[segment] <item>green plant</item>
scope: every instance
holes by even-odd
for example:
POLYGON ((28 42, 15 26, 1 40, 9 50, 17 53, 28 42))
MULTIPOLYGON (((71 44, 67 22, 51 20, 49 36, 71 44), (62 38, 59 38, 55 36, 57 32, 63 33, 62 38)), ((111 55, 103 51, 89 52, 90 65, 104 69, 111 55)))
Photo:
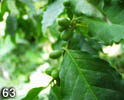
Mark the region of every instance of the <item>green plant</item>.
MULTIPOLYGON (((5 11, 9 12, 6 22, 7 26, 6 29, 5 36, 10 36, 11 42, 15 44, 15 49, 11 50, 8 54, 4 55, 2 61, 6 60, 7 56, 10 55, 9 62, 10 65, 13 59, 15 63, 11 65, 17 66, 16 64, 20 65, 20 62, 24 64, 29 71, 25 70, 21 70, 21 66, 19 71, 13 71, 12 74, 16 72, 27 75, 29 75, 31 71, 36 69, 36 65, 41 64, 46 62, 50 64, 50 67, 47 68, 45 72, 48 75, 52 77, 52 81, 46 87, 42 87, 31 89, 28 93, 22 100, 41 100, 37 98, 41 91, 50 86, 51 88, 49 96, 48 95, 49 100, 124 100, 124 80, 122 76, 124 71, 123 66, 123 53, 115 58, 112 58, 106 55, 103 51, 103 47, 114 43, 123 45, 124 35, 124 14, 123 0, 42 0, 40 7, 34 6, 34 1, 29 2, 28 0, 11 0, 16 9, 12 9, 8 2, 11 2, 8 0, 3 1, 3 5, 8 4, 5 8, 2 6, 3 11, 0 14, 0 15, 4 15, 5 11), (39 58, 38 56, 39 52, 43 51, 42 54, 46 51, 43 48, 48 44, 53 50, 49 55, 49 59, 43 59, 42 57, 42 62, 37 60, 39 58), (17 38, 25 41, 18 43, 17 38), (35 65, 31 69, 26 65, 35 65), (26 14, 28 17, 27 19, 23 19, 26 14), (24 61, 21 59, 25 57, 26 58, 24 61), (10 56, 14 54, 15 52, 16 56, 10 56), (38 52, 35 56, 34 52, 38 52), (23 9, 22 6, 26 6, 23 9), (54 41, 51 40, 51 36, 52 38, 54 41), (15 58, 19 57, 19 59, 15 58), (26 57, 25 52, 27 55, 26 57)), ((16 69, 16 67, 13 68, 16 69)))
MULTIPOLYGON (((76 100, 74 99, 81 100, 122 100, 124 99, 123 92, 124 94, 123 86, 124 88, 123 80, 119 72, 111 65, 106 61, 101 59, 99 56, 99 51, 103 52, 96 46, 101 44, 100 48, 104 45, 112 44, 114 42, 118 43, 120 40, 124 39, 124 35, 123 34, 124 30, 123 28, 123 24, 119 23, 124 20, 122 19, 118 19, 119 15, 118 14, 123 11, 117 0, 113 1, 109 1, 109 3, 105 0, 97 1, 99 0, 93 1, 89 0, 58 0, 51 5, 51 6, 55 11, 52 10, 48 7, 44 14, 43 19, 43 30, 45 35, 46 29, 46 28, 49 29, 48 26, 52 26, 57 23, 55 21, 59 16, 58 25, 59 26, 58 33, 59 33, 62 40, 59 41, 67 41, 67 43, 65 47, 64 46, 64 52, 62 56, 64 55, 63 60, 60 67, 59 78, 61 80, 57 80, 60 84, 56 84, 54 85, 58 87, 55 91, 53 86, 50 91, 54 92, 54 97, 53 95, 51 100, 76 100), (91 39, 94 38, 90 45, 91 50, 84 48, 83 46, 84 42, 86 46, 88 46, 91 39), (56 13, 53 18, 49 19, 46 16, 52 15, 52 13, 55 14, 56 13), (119 9, 116 11, 114 11, 114 8, 119 9), (83 38, 87 39, 87 43, 83 38), (94 53, 95 50, 98 53, 94 53), (59 10, 56 8, 60 8, 59 10), (44 24, 46 22, 48 24, 44 24), (56 5, 57 7, 54 6, 56 5), (51 14, 50 11, 52 12, 51 14), (98 42, 93 42, 96 41, 98 42), (92 50, 93 52, 90 51, 92 50)), ((56 80, 55 76, 56 72, 52 73, 52 77, 56 80)), ((61 45, 60 48, 63 48, 61 45)), ((60 39, 59 36, 58 39, 60 39)))

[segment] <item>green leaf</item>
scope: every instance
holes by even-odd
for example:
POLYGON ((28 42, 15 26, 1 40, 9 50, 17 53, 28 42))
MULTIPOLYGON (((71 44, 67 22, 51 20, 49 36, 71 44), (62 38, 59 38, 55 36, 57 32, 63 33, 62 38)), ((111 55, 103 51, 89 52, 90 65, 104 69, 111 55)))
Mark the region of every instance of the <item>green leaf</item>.
POLYGON ((11 15, 11 14, 7 17, 6 24, 7 24, 6 29, 6 34, 7 36, 7 32, 11 37, 12 41, 15 42, 15 37, 17 26, 17 20, 15 15, 11 15))
POLYGON ((47 27, 52 25, 53 23, 56 19, 61 12, 62 14, 63 9, 64 11, 63 3, 62 5, 63 0, 57 0, 49 6, 48 7, 46 11, 44 13, 42 24, 43 24, 42 28, 44 35, 46 31, 46 29, 47 27))
POLYGON ((89 39, 84 39, 86 38, 81 35, 77 34, 75 34, 73 38, 71 45, 70 43, 70 48, 73 50, 79 50, 87 52, 94 55, 94 54, 97 55, 98 55, 98 52, 101 51, 102 46, 103 45, 99 43, 92 39, 88 40, 89 39))
POLYGON ((90 19, 87 20, 89 32, 92 36, 93 37, 98 40, 106 44, 108 44, 109 42, 109 44, 113 42, 118 42, 122 39, 124 39, 124 25, 114 24, 113 23, 109 24, 106 22, 96 20, 90 19))
MULTIPOLYGON (((115 24, 124 24, 124 13, 123 15, 124 11, 123 2, 122 4, 118 4, 118 2, 116 3, 112 3, 105 5, 104 10, 105 15, 106 15, 111 22, 115 24)), ((120 1, 122 0, 118 0, 120 1)))
POLYGON ((88 37, 88 33, 87 35, 88 31, 88 26, 85 22, 81 22, 81 23, 76 25, 76 28, 75 28, 77 32, 87 37, 88 37))
MULTIPOLYGON (((100 9, 98 9, 96 5, 93 5, 95 4, 90 1, 92 0, 70 0, 72 3, 74 7, 76 12, 78 13, 82 13, 86 15, 96 17, 103 18, 104 16, 102 12, 101 13, 100 9)), ((98 6, 98 3, 97 4, 98 6)))
POLYGON ((89 3, 90 1, 93 5, 97 6, 98 9, 103 10, 104 4, 104 0, 89 0, 89 3))
POLYGON ((72 50, 66 50, 66 53, 64 57, 64 60, 61 67, 60 76, 61 85, 62 93, 63 100, 124 100, 124 84, 122 84, 122 78, 119 73, 118 73, 105 61, 95 57, 85 52, 76 51, 72 50))
POLYGON ((0 16, 0 21, 4 20, 3 19, 3 17, 6 11, 8 10, 7 7, 6 1, 5 0, 0 3, 1 7, 0 16))
POLYGON ((51 89, 50 91, 49 100, 62 100, 61 96, 60 87, 59 87, 56 85, 54 85, 51 89))
POLYGON ((14 44, 11 42, 10 36, 8 36, 4 39, 0 39, 0 58, 1 58, 11 51, 11 50, 15 48, 14 44))
POLYGON ((50 27, 48 27, 50 33, 53 37, 57 37, 61 34, 60 33, 58 30, 58 25, 55 21, 50 27))
POLYGON ((10 11, 12 15, 16 15, 19 14, 18 10, 16 6, 16 1, 14 0, 9 1, 11 0, 7 0, 7 4, 8 8, 10 11))
POLYGON ((19 1, 24 3, 26 6, 27 4, 27 6, 30 10, 32 14, 35 14, 35 9, 34 5, 33 0, 19 0, 19 1))
POLYGON ((29 94, 25 95, 27 96, 20 100, 37 100, 37 97, 40 92, 46 88, 44 87, 40 87, 38 88, 33 88, 27 93, 29 94))

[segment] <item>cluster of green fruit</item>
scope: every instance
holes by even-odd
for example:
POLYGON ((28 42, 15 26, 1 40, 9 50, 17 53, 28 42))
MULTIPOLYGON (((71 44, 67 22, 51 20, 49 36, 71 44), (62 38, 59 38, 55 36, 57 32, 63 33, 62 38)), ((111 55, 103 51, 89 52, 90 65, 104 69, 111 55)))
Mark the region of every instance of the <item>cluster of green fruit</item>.
POLYGON ((58 21, 58 25, 59 25, 58 29, 61 33, 61 36, 60 36, 62 40, 68 41, 72 38, 73 34, 72 23, 70 19, 66 18, 62 17, 64 18, 60 18, 58 21))
MULTIPOLYGON (((73 24, 70 18, 69 18, 61 17, 63 18, 59 18, 58 21, 58 25, 59 25, 58 29, 61 33, 61 36, 60 36, 62 40, 67 41, 69 41, 73 36, 73 24)), ((55 79, 57 79, 59 75, 59 69, 55 67, 51 67, 47 68, 45 72, 49 75, 53 77, 55 79)), ((51 54, 50 52, 49 58, 53 59, 57 59, 63 54, 63 50, 54 50, 51 54)), ((70 1, 68 0, 67 0, 63 2, 63 4, 68 10, 71 5, 70 1)))
MULTIPOLYGON (((45 72, 47 74, 51 76, 55 79, 57 79, 59 76, 59 68, 57 67, 48 67, 45 72)), ((52 53, 50 53, 49 57, 52 59, 56 59, 60 57, 62 55, 63 51, 64 50, 57 50, 53 51, 52 53)))
POLYGON ((55 67, 50 67, 46 69, 45 73, 51 76, 55 79, 57 79, 59 75, 59 69, 58 69, 55 67))
MULTIPOLYGON (((62 32, 61 36, 60 36, 62 40, 63 40, 67 41, 71 39, 73 35, 73 26, 72 28, 73 24, 73 23, 70 17, 68 16, 70 18, 67 18, 63 17, 58 19, 58 25, 59 25, 58 29, 61 33, 62 32)), ((69 0, 65 0, 63 3, 63 4, 67 11, 71 9, 70 8, 71 4, 69 0)), ((69 13, 69 15, 70 15, 70 14, 69 13)))

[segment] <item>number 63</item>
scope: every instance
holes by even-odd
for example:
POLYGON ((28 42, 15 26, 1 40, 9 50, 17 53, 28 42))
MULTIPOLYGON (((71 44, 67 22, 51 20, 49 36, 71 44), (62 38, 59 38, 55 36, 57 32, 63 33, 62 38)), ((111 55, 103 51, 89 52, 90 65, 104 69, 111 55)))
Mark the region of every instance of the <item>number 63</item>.
POLYGON ((7 97, 14 98, 16 96, 16 92, 15 88, 11 87, 12 88, 2 88, 1 93, 2 97, 5 98, 9 98, 7 97))

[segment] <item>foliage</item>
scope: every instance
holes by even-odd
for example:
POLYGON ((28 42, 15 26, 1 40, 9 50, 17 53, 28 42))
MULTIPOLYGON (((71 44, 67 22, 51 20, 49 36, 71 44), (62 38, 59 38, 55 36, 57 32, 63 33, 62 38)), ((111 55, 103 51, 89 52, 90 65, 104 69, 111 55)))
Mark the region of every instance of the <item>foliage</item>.
POLYGON ((41 87, 37 88, 34 88, 29 91, 26 97, 21 100, 30 100, 28 99, 33 100, 38 100, 38 97, 37 97, 40 92, 41 91, 46 87, 41 87))
POLYGON ((37 67, 45 63, 49 63, 50 67, 47 68, 45 72, 47 74, 53 78, 48 86, 44 87, 32 88, 28 93, 22 100, 41 100, 39 95, 41 91, 48 87, 51 87, 48 97, 49 100, 108 100, 124 100, 124 82, 123 75, 124 69, 123 52, 114 57, 110 57, 106 55, 103 51, 104 46, 112 45, 114 43, 121 45, 121 50, 123 51, 124 41, 124 14, 123 0, 3 0, 0 15, 0 21, 6 23, 5 34, 2 36, 0 33, 0 64, 8 71, 10 80, 16 80, 22 75, 26 77, 27 80, 31 73, 31 72, 35 71, 37 67), (43 55, 45 54, 49 54, 49 58, 44 58, 43 55), (4 16, 7 15, 7 18, 4 16))

